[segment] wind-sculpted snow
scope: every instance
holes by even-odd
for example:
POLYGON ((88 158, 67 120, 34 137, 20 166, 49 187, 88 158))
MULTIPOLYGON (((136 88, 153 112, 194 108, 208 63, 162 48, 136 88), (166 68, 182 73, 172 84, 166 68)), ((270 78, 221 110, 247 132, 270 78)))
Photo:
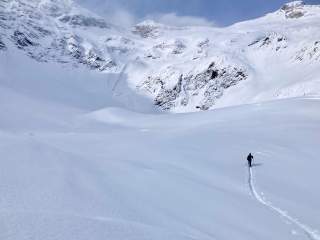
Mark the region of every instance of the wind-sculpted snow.
MULTIPOLYGON (((178 27, 168 26, 148 20, 136 25, 129 29, 124 29, 109 23, 101 17, 87 10, 70 0, 7 0, 0 3, 0 51, 14 52, 16 48, 36 61, 49 64, 55 63, 74 68, 87 69, 105 74, 118 74, 119 82, 126 86, 123 90, 117 89, 117 95, 128 96, 126 92, 128 88, 139 97, 147 98, 161 110, 173 112, 190 112, 211 109, 226 106, 270 100, 278 98, 302 96, 315 93, 314 89, 319 89, 320 67, 320 53, 319 49, 320 33, 320 7, 316 5, 307 5, 299 1, 286 4, 279 10, 257 19, 240 23, 224 28, 202 27, 178 27), (210 63, 215 63, 214 69, 210 69, 210 63), (291 93, 288 89, 295 89, 291 93)), ((125 105, 131 105, 132 99, 122 97, 121 101, 126 101, 125 105)))

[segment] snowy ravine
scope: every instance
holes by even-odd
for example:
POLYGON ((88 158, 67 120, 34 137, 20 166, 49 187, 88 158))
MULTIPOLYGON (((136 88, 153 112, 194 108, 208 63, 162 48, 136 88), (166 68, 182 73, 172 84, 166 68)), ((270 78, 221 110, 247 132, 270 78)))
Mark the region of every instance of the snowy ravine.
MULTIPOLYGON (((120 84, 113 88, 117 101, 129 108, 136 109, 131 104, 136 95, 146 98, 160 110, 175 112, 192 112, 245 103, 251 103, 275 99, 320 94, 320 5, 306 5, 300 0, 285 5, 278 10, 260 18, 232 25, 224 28, 202 27, 173 27, 150 21, 145 21, 129 29, 124 29, 107 22, 101 17, 85 9, 72 0, 0 0, 0 56, 17 50, 35 61, 46 64, 55 63, 67 68, 79 68, 99 72, 108 81, 108 74, 116 75, 120 84)), ((141 106, 139 111, 146 111, 141 106)))

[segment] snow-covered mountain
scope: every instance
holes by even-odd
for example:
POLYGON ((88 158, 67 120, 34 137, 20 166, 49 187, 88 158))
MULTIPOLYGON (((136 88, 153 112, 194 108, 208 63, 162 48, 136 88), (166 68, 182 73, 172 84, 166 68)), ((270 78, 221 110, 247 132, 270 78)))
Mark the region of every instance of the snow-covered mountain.
POLYGON ((71 0, 0 0, 0 240, 7 240, 107 240, 271 240, 320 240, 319 143, 320 121, 320 59, 319 55, 320 25, 320 8, 297 2, 287 4, 277 11, 258 19, 240 23, 224 28, 200 27, 172 27, 149 21, 143 22, 128 30, 115 25, 81 7, 71 0), (254 156, 254 165, 251 170, 247 168, 246 157, 250 151, 254 156), (189 112, 180 114, 168 114, 171 112, 189 112))
MULTIPOLYGON (((112 73, 119 75, 120 86, 127 85, 135 93, 146 97, 161 109, 176 112, 184 112, 210 109, 217 107, 289 97, 319 94, 320 86, 320 6, 305 5, 302 1, 290 2, 277 11, 257 19, 240 23, 224 28, 200 27, 170 27, 151 21, 145 21, 128 30, 109 23, 102 18, 81 7, 71 0, 2 0, 0 15, 0 47, 2 54, 16 48, 36 61, 45 63, 54 62, 68 67, 85 68, 101 72, 101 74, 112 73)), ((127 88, 124 89, 114 86, 115 95, 126 95, 127 88)))

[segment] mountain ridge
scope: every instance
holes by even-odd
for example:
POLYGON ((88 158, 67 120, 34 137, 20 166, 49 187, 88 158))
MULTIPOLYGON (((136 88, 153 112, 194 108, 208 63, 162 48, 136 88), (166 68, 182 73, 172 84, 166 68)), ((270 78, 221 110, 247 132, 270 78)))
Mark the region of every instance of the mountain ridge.
MULTIPOLYGON (((0 52, 9 51, 13 48, 17 48, 36 61, 45 63, 55 62, 67 67, 85 68, 108 75, 110 73, 118 75, 120 81, 137 94, 146 97, 161 110, 173 112, 190 112, 246 103, 263 101, 286 97, 293 97, 319 93, 320 72, 316 69, 320 66, 320 52, 319 48, 320 36, 317 22, 320 18, 320 7, 315 5, 305 5, 301 0, 286 4, 276 12, 268 14, 260 18, 243 22, 224 28, 200 27, 170 27, 151 21, 145 21, 133 27, 129 31, 108 23, 101 17, 83 8, 71 0, 35 0, 26 2, 22 0, 7 1, 2 2, 0 17, 0 52), (269 77, 270 72, 274 72, 278 83, 269 77), (298 67, 305 71, 297 71, 298 67), (303 28, 306 23, 308 28, 303 28)), ((128 95, 121 88, 114 88, 115 95, 128 95)), ((118 101, 128 101, 129 96, 118 101)))

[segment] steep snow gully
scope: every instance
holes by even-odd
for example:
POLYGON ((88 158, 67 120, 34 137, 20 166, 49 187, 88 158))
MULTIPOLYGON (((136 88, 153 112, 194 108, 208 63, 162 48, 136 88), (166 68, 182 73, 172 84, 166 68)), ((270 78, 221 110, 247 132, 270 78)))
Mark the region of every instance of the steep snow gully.
POLYGON ((248 183, 250 190, 251 193, 256 200, 263 205, 287 220, 303 231, 308 238, 308 239, 313 240, 320 240, 320 236, 317 231, 308 226, 297 219, 291 216, 285 211, 278 207, 273 205, 270 201, 265 200, 257 191, 255 187, 254 176, 252 168, 248 168, 248 183))

